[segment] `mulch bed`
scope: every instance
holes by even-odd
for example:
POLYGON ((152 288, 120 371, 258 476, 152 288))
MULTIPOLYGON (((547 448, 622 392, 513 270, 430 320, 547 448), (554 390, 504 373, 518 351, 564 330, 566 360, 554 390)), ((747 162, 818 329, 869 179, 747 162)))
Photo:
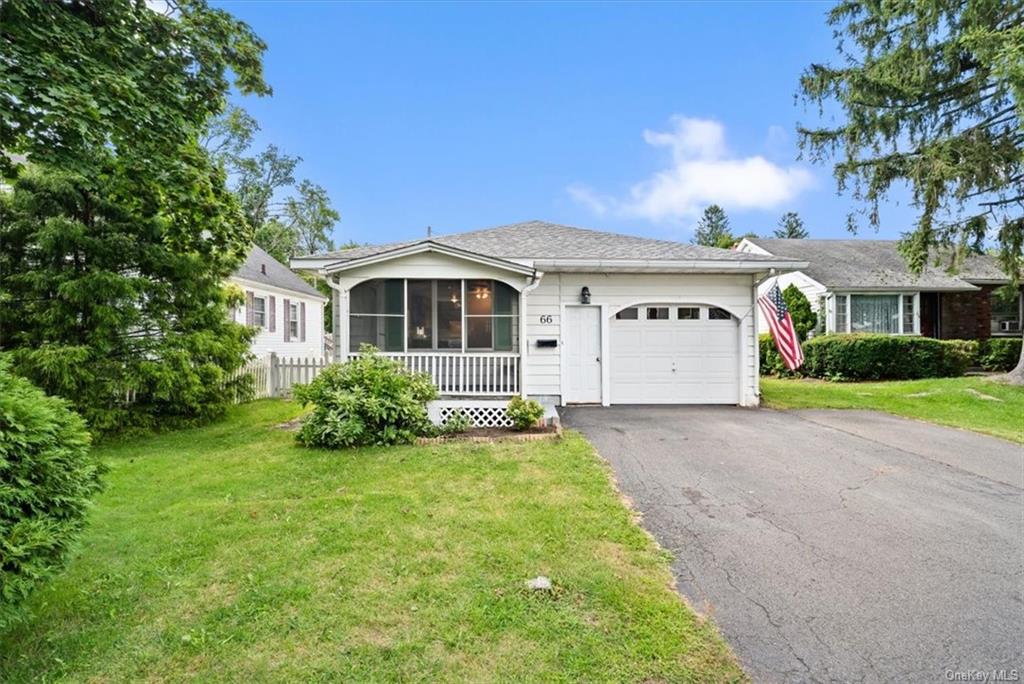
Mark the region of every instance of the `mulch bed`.
POLYGON ((561 428, 557 425, 551 426, 535 427, 525 431, 516 431, 509 428, 492 427, 484 428, 471 428, 465 432, 452 435, 447 435, 435 437, 421 437, 416 440, 416 444, 432 444, 452 442, 478 442, 517 441, 531 441, 560 438, 561 428))

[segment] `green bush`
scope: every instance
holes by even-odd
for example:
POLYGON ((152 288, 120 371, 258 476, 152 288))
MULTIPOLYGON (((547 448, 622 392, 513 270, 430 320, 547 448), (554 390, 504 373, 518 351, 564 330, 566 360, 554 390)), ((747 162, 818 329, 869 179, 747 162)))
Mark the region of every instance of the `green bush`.
POLYGON ((815 329, 818 319, 817 315, 813 311, 809 301, 802 291, 791 283, 782 293, 784 301, 791 315, 798 337, 801 341, 806 340, 809 332, 815 329))
POLYGON ((89 452, 90 438, 83 421, 63 400, 47 396, 27 380, 10 374, 6 360, 0 360, 0 629, 17 619, 19 604, 35 587, 62 567, 83 524, 90 499, 99 489, 103 467, 89 452))
POLYGON ((976 362, 978 366, 987 371, 1006 372, 1012 370, 1016 365, 1020 357, 1022 342, 1022 338, 993 338, 979 341, 976 362))
POLYGON ((977 352, 977 342, 964 340, 939 340, 930 338, 872 334, 832 334, 813 338, 802 344, 806 362, 792 374, 786 370, 770 336, 764 335, 760 338, 761 373, 767 375, 793 375, 838 380, 882 380, 961 376, 973 362, 977 352))
POLYGON ((522 397, 516 396, 508 403, 506 410, 507 414, 513 422, 515 429, 520 431, 524 431, 534 427, 544 414, 544 408, 540 403, 534 400, 524 400, 522 397))
POLYGON ((304 418, 297 440, 307 446, 334 448, 367 445, 382 445, 412 442, 418 436, 431 434, 433 430, 427 414, 426 404, 438 394, 428 374, 409 372, 401 362, 380 356, 377 349, 369 345, 362 345, 360 356, 346 363, 332 365, 325 369, 308 385, 295 388, 295 398, 304 405, 313 404, 313 411, 304 418))
POLYGON ((472 421, 465 412, 461 410, 457 410, 440 426, 436 428, 437 435, 453 435, 467 432, 472 426, 472 421))

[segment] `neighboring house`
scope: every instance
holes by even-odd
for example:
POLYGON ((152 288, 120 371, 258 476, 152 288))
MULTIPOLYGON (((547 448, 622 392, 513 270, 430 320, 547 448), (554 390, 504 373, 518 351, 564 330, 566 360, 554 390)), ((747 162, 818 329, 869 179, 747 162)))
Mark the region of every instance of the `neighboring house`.
POLYGON ((232 318, 237 322, 260 328, 251 350, 260 358, 273 353, 286 357, 320 358, 325 355, 324 338, 324 307, 328 299, 295 273, 255 245, 243 264, 229 279, 244 291, 245 303, 232 312, 232 318))
POLYGON ((615 404, 693 403, 757 405, 759 390, 754 316, 757 285, 772 269, 783 271, 807 266, 802 261, 602 232, 535 221, 464 233, 294 258, 291 267, 325 276, 333 290, 335 360, 345 360, 366 342, 432 376, 443 397, 506 398, 519 393, 557 404, 582 403, 615 404))
MULTIPOLYGON (((898 249, 898 242, 890 240, 849 240, 744 238, 736 249, 746 254, 784 257, 808 262, 807 268, 778 276, 781 289, 793 283, 805 294, 816 312, 824 305, 826 332, 868 332, 927 336, 946 339, 980 339, 996 336, 1020 336, 1024 308, 1024 292, 1005 299, 998 291, 1010 281, 1000 269, 996 259, 987 255, 970 255, 956 273, 949 273, 946 263, 930 263, 920 275, 913 274, 898 249)), ((771 280, 760 285, 762 290, 770 286, 771 280)), ((761 322, 761 332, 767 332, 767 326, 761 322)))

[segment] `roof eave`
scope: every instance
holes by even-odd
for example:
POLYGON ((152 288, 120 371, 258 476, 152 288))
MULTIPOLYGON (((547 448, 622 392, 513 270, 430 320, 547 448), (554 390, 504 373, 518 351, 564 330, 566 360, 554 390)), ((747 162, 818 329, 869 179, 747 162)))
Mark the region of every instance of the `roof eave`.
POLYGON ((596 272, 653 273, 758 273, 774 270, 778 272, 799 270, 808 266, 807 261, 782 260, 724 260, 702 259, 668 260, 648 259, 537 259, 534 263, 535 268, 548 272, 596 272))

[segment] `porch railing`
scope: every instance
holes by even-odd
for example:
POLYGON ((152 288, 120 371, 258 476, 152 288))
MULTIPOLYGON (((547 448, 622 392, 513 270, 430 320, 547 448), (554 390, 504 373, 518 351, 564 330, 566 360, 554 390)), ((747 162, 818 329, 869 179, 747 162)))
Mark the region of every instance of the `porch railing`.
MULTIPOLYGON (((385 352, 380 355, 401 361, 411 371, 425 373, 431 377, 440 394, 448 396, 510 396, 520 393, 520 355, 516 353, 486 353, 400 352, 385 352)), ((346 360, 358 357, 354 352, 345 356, 346 360)))

